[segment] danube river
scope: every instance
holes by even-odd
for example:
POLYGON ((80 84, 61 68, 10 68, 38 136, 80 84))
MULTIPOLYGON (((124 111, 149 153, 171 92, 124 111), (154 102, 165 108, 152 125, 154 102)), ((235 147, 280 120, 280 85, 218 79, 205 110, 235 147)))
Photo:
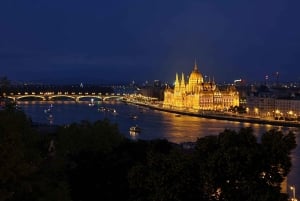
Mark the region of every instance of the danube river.
MULTIPOLYGON (((256 136, 259 137, 264 132, 270 129, 275 128, 282 130, 286 133, 290 128, 297 133, 297 144, 300 143, 299 129, 267 125, 244 123, 222 120, 207 119, 203 118, 184 115, 177 115, 171 113, 149 109, 148 108, 124 103, 116 101, 108 102, 99 102, 92 106, 87 102, 76 103, 72 101, 38 102, 40 101, 22 102, 17 103, 34 122, 59 125, 69 124, 73 122, 79 122, 83 120, 87 120, 93 122, 97 120, 101 120, 107 118, 113 123, 117 123, 122 134, 129 138, 150 140, 159 138, 168 140, 177 143, 194 141, 198 138, 209 135, 217 135, 226 128, 236 130, 242 127, 252 127, 256 136), (130 136, 129 127, 137 125, 143 130, 138 135, 130 136)), ((288 185, 294 185, 300 189, 300 148, 298 147, 292 152, 292 159, 293 165, 292 170, 288 177, 288 185)), ((300 193, 296 192, 299 198, 300 193)))

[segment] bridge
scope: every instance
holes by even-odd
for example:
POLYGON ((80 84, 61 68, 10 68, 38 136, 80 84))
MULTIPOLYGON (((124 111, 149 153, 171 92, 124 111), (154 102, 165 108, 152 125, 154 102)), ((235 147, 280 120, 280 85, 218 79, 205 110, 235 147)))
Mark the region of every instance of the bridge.
POLYGON ((12 92, 8 94, 4 93, 3 93, 2 97, 16 101, 20 101, 30 99, 37 99, 43 101, 52 101, 64 99, 69 99, 77 102, 87 98, 104 101, 111 99, 115 99, 119 100, 124 98, 123 97, 127 94, 113 93, 105 93, 103 94, 99 92, 100 93, 92 92, 38 92, 40 93, 32 92, 31 93, 25 92, 20 92, 14 93, 12 92))
POLYGON ((35 100, 44 101, 67 100, 75 101, 92 100, 90 99, 99 100, 104 100, 115 99, 119 100, 125 98, 123 97, 129 94, 132 94, 134 87, 118 85, 109 86, 105 85, 92 85, 88 84, 84 85, 63 85, 29 84, 20 84, 16 85, 12 85, 0 88, 0 98, 9 99, 15 101, 35 100))

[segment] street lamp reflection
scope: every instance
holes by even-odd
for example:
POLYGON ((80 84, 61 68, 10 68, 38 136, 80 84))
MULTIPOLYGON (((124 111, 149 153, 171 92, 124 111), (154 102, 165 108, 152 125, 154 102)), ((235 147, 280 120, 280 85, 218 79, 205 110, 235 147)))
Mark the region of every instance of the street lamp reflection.
POLYGON ((295 193, 296 189, 294 185, 292 186, 290 186, 290 190, 291 190, 293 194, 293 198, 292 196, 291 201, 297 201, 296 196, 295 198, 295 193))

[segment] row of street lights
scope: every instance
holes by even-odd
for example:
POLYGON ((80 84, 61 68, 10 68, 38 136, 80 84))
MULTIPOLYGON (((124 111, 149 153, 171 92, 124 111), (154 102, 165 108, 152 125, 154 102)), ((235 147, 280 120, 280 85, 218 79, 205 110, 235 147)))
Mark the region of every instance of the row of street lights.
MULTIPOLYGON (((274 118, 284 118, 284 117, 291 120, 297 120, 298 116, 297 115, 294 111, 290 110, 291 111, 286 112, 286 114, 285 114, 279 110, 277 109, 274 111, 273 112, 274 118)), ((253 111, 256 116, 259 116, 260 114, 259 108, 255 107, 253 111)), ((246 108, 246 112, 249 113, 249 108, 246 108)), ((270 116, 270 112, 267 112, 267 116, 270 116)))

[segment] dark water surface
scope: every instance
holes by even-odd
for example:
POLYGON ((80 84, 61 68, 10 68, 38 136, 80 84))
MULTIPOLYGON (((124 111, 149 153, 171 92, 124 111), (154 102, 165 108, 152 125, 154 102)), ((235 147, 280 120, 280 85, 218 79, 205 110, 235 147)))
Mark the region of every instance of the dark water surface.
MULTIPOLYGON (((264 132, 273 128, 277 128, 287 132, 290 128, 297 133, 297 144, 300 144, 299 129, 267 125, 235 122, 223 120, 218 120, 208 119, 183 115, 178 116, 173 113, 158 111, 139 106, 126 104, 117 101, 96 103, 94 106, 90 106, 88 102, 83 102, 77 103, 70 101, 43 102, 36 101, 34 102, 19 102, 18 104, 33 121, 41 123, 62 125, 87 120, 92 122, 106 118, 112 122, 118 124, 120 132, 124 135, 129 138, 151 140, 151 139, 164 138, 172 142, 181 143, 179 142, 195 141, 197 138, 209 135, 217 135, 226 128, 236 130, 242 127, 252 127, 256 136, 259 137, 264 132), (130 135, 129 128, 137 124, 142 129, 141 133, 134 135, 130 135)), ((293 165, 292 170, 288 177, 288 185, 294 185, 300 188, 300 149, 298 146, 292 154, 292 159, 293 165)), ((300 194, 296 191, 298 198, 300 194)), ((287 192, 291 193, 289 188, 287 192)))

